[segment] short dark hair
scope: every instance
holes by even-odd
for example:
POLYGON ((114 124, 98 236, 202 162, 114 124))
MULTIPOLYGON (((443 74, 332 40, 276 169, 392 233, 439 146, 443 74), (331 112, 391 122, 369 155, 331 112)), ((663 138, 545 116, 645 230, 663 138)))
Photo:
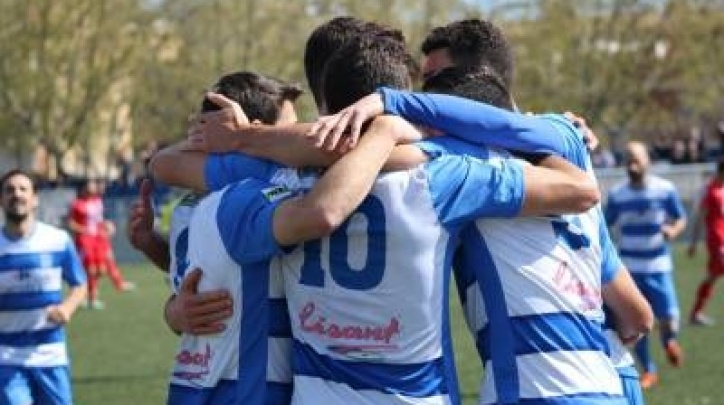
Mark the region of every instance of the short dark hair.
POLYGON ((484 103, 508 110, 513 110, 513 103, 509 92, 503 81, 493 69, 487 66, 469 69, 461 66, 454 66, 443 69, 427 79, 423 85, 423 91, 440 93, 454 95, 484 103))
POLYGON ((403 89, 409 88, 411 83, 409 63, 410 56, 403 43, 392 38, 367 35, 350 41, 336 52, 328 61, 323 78, 324 97, 329 113, 335 113, 374 91, 381 86, 403 89))
MULTIPOLYGON (((284 101, 295 101, 302 92, 299 86, 287 83, 275 78, 262 75, 253 72, 243 71, 224 75, 212 86, 211 90, 226 96, 239 104, 250 120, 258 120, 265 124, 274 125, 279 118, 281 107, 284 101)), ((201 107, 202 112, 221 109, 217 105, 204 97, 201 107)))
POLYGON ((0 190, 3 190, 7 182, 10 178, 18 175, 23 176, 30 180, 32 193, 37 193, 37 178, 33 175, 26 171, 18 168, 10 170, 3 175, 0 179, 0 190))
POLYGON ((508 88, 512 86, 514 66, 512 49, 510 44, 500 29, 490 21, 479 19, 467 19, 454 22, 444 26, 434 28, 424 40, 421 46, 422 52, 426 55, 438 49, 447 49, 453 62, 456 66, 473 67, 490 66, 499 74, 508 88))
POLYGON ((405 37, 401 31, 390 27, 348 16, 342 16, 334 18, 319 26, 311 33, 306 43, 304 55, 304 68, 309 87, 318 107, 322 104, 323 97, 322 80, 326 63, 335 52, 349 41, 364 35, 373 33, 382 37, 387 37, 405 43, 405 37))

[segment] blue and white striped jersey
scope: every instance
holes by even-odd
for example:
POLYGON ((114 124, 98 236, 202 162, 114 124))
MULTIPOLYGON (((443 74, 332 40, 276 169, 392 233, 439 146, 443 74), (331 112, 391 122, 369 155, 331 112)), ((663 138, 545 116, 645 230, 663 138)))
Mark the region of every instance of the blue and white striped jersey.
POLYGON ((628 181, 616 185, 609 192, 605 209, 606 220, 610 226, 618 228, 619 234, 618 244, 620 248, 619 253, 623 261, 632 273, 645 273, 668 272, 673 271, 673 264, 669 245, 661 231, 662 225, 673 220, 685 217, 685 212, 679 196, 674 186, 670 181, 654 175, 647 175, 642 188, 633 187, 628 181))
MULTIPOLYGON (((458 285, 469 326, 475 334, 478 349, 487 370, 481 384, 480 403, 544 403, 549 404, 579 402, 607 404, 624 403, 620 382, 608 355, 608 344, 603 329, 602 284, 613 278, 621 264, 612 245, 599 206, 586 213, 549 218, 479 219, 474 226, 466 229, 461 237, 462 244, 454 262, 458 285)), ((406 93, 383 89, 386 111, 454 134, 468 140, 479 140, 481 128, 496 133, 497 146, 513 147, 526 152, 556 152, 584 169, 590 170, 591 165, 580 136, 565 118, 553 115, 525 117, 506 112, 493 123, 485 122, 494 107, 488 106, 480 110, 480 104, 447 96, 406 93), (533 148, 511 136, 501 137, 509 128, 531 128, 525 132, 539 143, 533 148), (544 142, 546 134, 554 136, 556 141, 551 148, 544 142)), ((467 153, 485 157, 494 162, 499 159, 470 145, 448 150, 452 153, 467 153)), ((419 145, 429 153, 440 154, 439 142, 434 140, 419 145), (437 147, 430 147, 431 142, 438 142, 437 147)))
POLYGON ((63 282, 73 287, 85 284, 86 276, 73 243, 66 231, 41 222, 36 222, 30 235, 20 239, 11 239, 5 232, 0 232, 0 365, 35 367, 63 366, 68 364, 64 327, 48 320, 46 307, 62 303, 63 297, 63 282))
MULTIPOLYGON (((369 196, 344 224, 329 237, 303 244, 281 258, 294 339, 293 350, 294 404, 344 403, 365 404, 455 404, 460 402, 453 360, 448 318, 447 295, 453 248, 460 228, 482 216, 514 216, 520 211, 524 188, 521 167, 510 159, 494 167, 472 157, 443 156, 410 170, 383 174, 378 177, 369 196)), ((207 184, 224 184, 225 173, 243 174, 239 169, 228 169, 229 165, 211 161, 207 168, 207 184)))
POLYGON ((190 193, 181 198, 174 207, 170 219, 168 235, 170 259, 170 267, 168 272, 169 282, 173 293, 177 294, 186 272, 188 268, 188 229, 194 209, 196 205, 203 196, 190 193))
MULTIPOLYGON (((214 389, 229 381, 237 380, 234 403, 269 405, 287 405, 291 399, 290 339, 291 335, 281 274, 276 255, 281 252, 273 237, 271 221, 274 210, 280 201, 292 195, 286 189, 253 179, 249 179, 231 185, 200 200, 193 210, 187 232, 186 274, 190 269, 199 268, 203 270, 199 291, 226 289, 232 294, 233 314, 225 323, 225 331, 212 335, 197 336, 184 334, 180 342, 172 375, 172 385, 182 386, 208 392, 208 396, 218 399, 213 393, 214 389)), ((195 393, 188 398, 204 398, 195 393)), ((190 399, 188 403, 197 403, 190 399)))

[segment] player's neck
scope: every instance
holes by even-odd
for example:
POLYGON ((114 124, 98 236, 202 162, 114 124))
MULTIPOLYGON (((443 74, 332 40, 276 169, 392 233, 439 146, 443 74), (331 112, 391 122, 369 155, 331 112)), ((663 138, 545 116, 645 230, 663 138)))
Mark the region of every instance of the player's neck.
POLYGON ((12 221, 7 219, 2 229, 3 233, 10 239, 21 239, 26 237, 31 234, 35 226, 35 222, 34 218, 29 216, 21 221, 17 222, 12 221))

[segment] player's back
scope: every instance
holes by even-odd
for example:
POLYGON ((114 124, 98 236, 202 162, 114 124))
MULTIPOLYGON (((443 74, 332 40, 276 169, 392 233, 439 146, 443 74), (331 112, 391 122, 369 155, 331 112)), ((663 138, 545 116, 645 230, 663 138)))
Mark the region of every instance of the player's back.
POLYGON ((447 322, 447 287, 450 234, 442 227, 429 192, 427 175, 422 168, 380 175, 371 193, 347 222, 329 237, 300 246, 282 259, 294 334, 293 359, 295 379, 294 404, 324 403, 386 404, 413 403, 447 404, 456 401, 456 386, 447 322))
MULTIPOLYGON (((222 222, 232 220, 221 216, 219 207, 226 196, 225 189, 210 194, 199 202, 193 210, 187 230, 181 231, 179 249, 188 248, 187 257, 176 262, 178 266, 186 265, 181 278, 197 267, 203 271, 198 291, 225 289, 232 295, 232 315, 224 321, 224 331, 215 334, 199 336, 184 334, 180 342, 173 369, 171 395, 175 398, 185 398, 178 403, 221 403, 225 401, 240 401, 251 404, 279 405, 288 403, 291 390, 291 371, 289 365, 289 330, 282 281, 277 260, 270 257, 253 263, 240 263, 231 249, 222 222)), ((179 220, 189 212, 181 210, 179 220)))
POLYGON ((476 343, 487 371, 481 387, 481 404, 525 400, 569 401, 573 398, 585 399, 598 403, 617 403, 621 393, 620 383, 608 355, 608 347, 602 328, 603 320, 601 289, 601 254, 596 223, 584 215, 564 218, 523 218, 511 220, 484 219, 477 222, 476 226, 465 231, 463 248, 455 265, 462 268, 474 267, 476 282, 467 286, 465 307, 469 321, 476 332, 476 343))

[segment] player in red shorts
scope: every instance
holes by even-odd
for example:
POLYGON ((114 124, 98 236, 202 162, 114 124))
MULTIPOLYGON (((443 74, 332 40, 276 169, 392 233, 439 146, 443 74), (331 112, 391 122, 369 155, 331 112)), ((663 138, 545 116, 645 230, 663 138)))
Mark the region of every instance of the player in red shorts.
POLYGON ((693 257, 696 253, 697 244, 702 226, 706 228, 706 241, 708 253, 708 273, 705 279, 699 284, 694 305, 690 314, 690 322, 696 325, 711 326, 715 321, 702 311, 711 297, 715 281, 724 274, 724 160, 720 160, 717 165, 716 172, 707 185, 699 204, 699 209, 696 216, 690 244, 688 251, 689 256, 693 257))
POLYGON ((88 307, 101 310, 104 306, 98 298, 98 281, 103 274, 107 274, 117 291, 126 291, 134 288, 133 283, 125 281, 115 261, 110 240, 115 231, 114 223, 105 219, 103 213, 103 202, 101 197, 103 192, 103 183, 96 179, 87 179, 81 184, 76 198, 71 205, 69 217, 69 228, 73 233, 75 242, 88 276, 88 307))

